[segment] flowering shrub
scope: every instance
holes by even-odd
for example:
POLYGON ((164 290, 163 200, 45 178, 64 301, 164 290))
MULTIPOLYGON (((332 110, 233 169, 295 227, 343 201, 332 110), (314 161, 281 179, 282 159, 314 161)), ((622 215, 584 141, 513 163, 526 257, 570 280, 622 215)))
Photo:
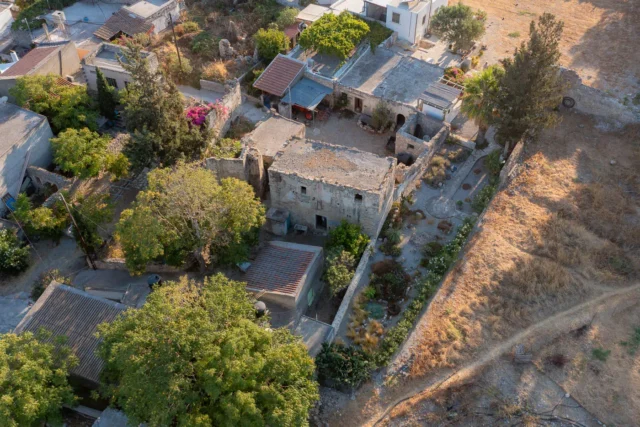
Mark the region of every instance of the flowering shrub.
POLYGON ((458 84, 462 84, 465 80, 465 73, 460 68, 456 67, 447 67, 444 72, 444 76, 447 78, 452 82, 458 84))
POLYGON ((219 118, 226 118, 229 113, 229 108, 223 104, 219 100, 214 103, 210 103, 205 105, 198 105, 189 107, 186 111, 186 115, 191 124, 198 126, 201 126, 205 123, 207 114, 211 111, 215 110, 219 118))

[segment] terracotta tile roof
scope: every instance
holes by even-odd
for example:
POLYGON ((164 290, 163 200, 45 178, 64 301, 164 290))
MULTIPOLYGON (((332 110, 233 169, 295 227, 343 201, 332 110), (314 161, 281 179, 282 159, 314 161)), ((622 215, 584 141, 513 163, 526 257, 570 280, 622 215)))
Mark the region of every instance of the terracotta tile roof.
POLYGON ((0 77, 16 77, 26 75, 35 68, 51 54, 56 51, 62 48, 62 46, 48 46, 46 47, 38 47, 33 49, 21 58, 20 58, 18 62, 11 66, 7 71, 0 75, 0 77))
POLYGON ((244 280, 247 284, 247 288, 254 290, 262 290, 296 296, 302 288, 306 273, 311 266, 315 258, 320 255, 319 247, 291 244, 287 247, 281 246, 276 242, 270 242, 259 254, 246 273, 244 280))
POLYGON ((299 24, 295 23, 291 25, 284 28, 284 32, 287 37, 287 38, 292 39, 296 37, 296 35, 300 33, 299 24))
POLYGON ((95 354, 97 348, 101 340, 95 337, 98 325, 105 322, 110 322, 127 309, 124 305, 91 295, 83 291, 56 282, 52 282, 15 329, 15 333, 23 333, 29 331, 35 334, 41 328, 47 329, 53 333, 49 341, 53 342, 56 336, 67 336, 66 344, 72 349, 79 360, 79 364, 71 370, 72 374, 91 381, 95 383, 99 383, 99 376, 104 364, 102 359, 95 354))
POLYGON ((152 24, 123 9, 122 8, 107 20, 104 25, 97 30, 94 34, 97 37, 105 40, 110 41, 121 33, 130 36, 141 33, 148 33, 153 28, 152 24))
POLYGON ((301 70, 305 67, 304 63, 282 55, 278 55, 269 65, 254 84, 254 87, 277 96, 283 96, 287 88, 293 81, 301 70))

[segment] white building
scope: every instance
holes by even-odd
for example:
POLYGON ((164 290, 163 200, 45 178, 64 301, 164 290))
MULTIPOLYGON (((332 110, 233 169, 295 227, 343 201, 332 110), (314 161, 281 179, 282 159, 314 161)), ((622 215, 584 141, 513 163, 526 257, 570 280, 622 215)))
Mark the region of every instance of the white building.
MULTIPOLYGON (((131 76, 122 66, 120 62, 125 60, 122 51, 124 48, 118 45, 106 43, 102 43, 98 49, 83 58, 82 63, 83 71, 89 90, 97 91, 96 68, 99 68, 105 76, 109 84, 117 90, 125 89, 127 85, 131 80, 131 76)), ((150 70, 155 71, 158 65, 158 61, 155 53, 143 51, 142 54, 146 58, 150 70)))

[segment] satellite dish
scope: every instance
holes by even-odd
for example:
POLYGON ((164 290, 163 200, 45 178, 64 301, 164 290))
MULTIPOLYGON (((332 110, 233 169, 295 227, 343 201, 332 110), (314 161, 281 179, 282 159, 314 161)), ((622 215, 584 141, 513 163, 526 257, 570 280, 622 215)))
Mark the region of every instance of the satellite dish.
POLYGON ((301 32, 305 30, 308 26, 306 23, 302 22, 298 25, 298 27, 301 32))

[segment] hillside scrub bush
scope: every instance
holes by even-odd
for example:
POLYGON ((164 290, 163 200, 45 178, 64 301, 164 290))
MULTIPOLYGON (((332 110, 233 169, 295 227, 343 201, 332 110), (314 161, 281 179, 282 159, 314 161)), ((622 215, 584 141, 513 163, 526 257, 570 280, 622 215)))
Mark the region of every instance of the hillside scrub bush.
POLYGON ((190 33, 195 32, 199 30, 199 26, 197 22, 191 21, 187 21, 182 24, 185 33, 190 33))
POLYGON ((190 74, 193 72, 193 68, 189 59, 182 55, 179 60, 177 53, 172 52, 164 58, 163 65, 166 72, 171 76, 174 81, 179 82, 185 82, 190 74))
POLYGON ((384 234, 386 239, 380 248, 383 253, 389 256, 398 257, 401 253, 401 249, 398 245, 401 240, 401 235, 399 230, 393 229, 384 234))
POLYGON ((318 375, 318 379, 321 384, 337 388, 350 389, 356 388, 363 382, 369 379, 371 371, 373 367, 369 356, 363 351, 355 347, 337 343, 322 343, 322 349, 315 360, 318 375))
POLYGON ((328 284, 331 295, 334 296, 347 287, 353 278, 356 265, 356 260, 353 254, 345 250, 342 246, 337 246, 328 251, 326 258, 326 265, 327 265, 324 276, 324 281, 328 284))
POLYGON ((327 244, 327 249, 338 247, 341 247, 348 252, 352 254, 355 258, 359 260, 367 246, 370 240, 368 236, 363 233, 360 225, 348 223, 346 220, 342 220, 339 226, 333 229, 329 232, 329 236, 327 244))
POLYGON ((29 248, 23 245, 13 231, 8 229, 2 229, 0 232, 0 273, 11 274, 17 274, 27 269, 29 264, 30 254, 29 248))
POLYGON ((211 34, 206 31, 201 31, 192 39, 190 47, 192 52, 196 54, 205 59, 212 59, 219 56, 218 44, 211 34))
POLYGON ((291 7, 287 7, 280 12, 277 19, 276 18, 276 23, 279 29, 283 29, 287 27, 296 23, 296 19, 299 12, 298 8, 291 7))
POLYGON ((216 61, 209 64, 203 69, 202 74, 203 79, 223 83, 229 78, 229 73, 223 61, 216 61))

